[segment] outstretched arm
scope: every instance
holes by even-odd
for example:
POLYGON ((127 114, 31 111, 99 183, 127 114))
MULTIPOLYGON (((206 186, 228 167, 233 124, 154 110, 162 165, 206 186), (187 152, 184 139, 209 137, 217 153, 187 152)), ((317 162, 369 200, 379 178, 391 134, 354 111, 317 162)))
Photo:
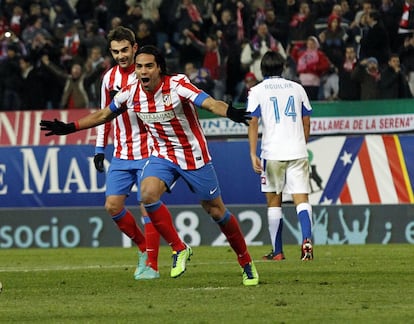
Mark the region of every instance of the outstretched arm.
POLYGON ((103 109, 101 109, 78 120, 78 126, 77 130, 81 130, 91 128, 105 123, 114 119, 117 115, 118 114, 114 113, 108 106, 103 109))
POLYGON ((235 122, 239 123, 243 123, 248 127, 248 122, 251 118, 245 109, 238 109, 233 107, 231 102, 228 104, 223 101, 215 99, 211 97, 207 97, 201 104, 201 107, 219 116, 228 118, 235 122))
POLYGON ((66 135, 77 131, 94 127, 105 123, 114 119, 120 113, 126 111, 121 108, 122 104, 126 102, 129 97, 130 93, 129 88, 117 93, 109 105, 104 108, 97 111, 93 113, 89 114, 74 122, 69 123, 65 123, 56 119, 53 121, 41 120, 40 125, 42 131, 49 131, 44 135, 48 136, 55 135, 66 135))
POLYGON ((110 110, 109 106, 93 113, 89 114, 74 122, 66 123, 56 119, 52 121, 46 120, 41 120, 40 125, 42 131, 47 131, 46 136, 57 135, 66 135, 77 131, 94 127, 104 123, 113 119, 118 115, 110 110))

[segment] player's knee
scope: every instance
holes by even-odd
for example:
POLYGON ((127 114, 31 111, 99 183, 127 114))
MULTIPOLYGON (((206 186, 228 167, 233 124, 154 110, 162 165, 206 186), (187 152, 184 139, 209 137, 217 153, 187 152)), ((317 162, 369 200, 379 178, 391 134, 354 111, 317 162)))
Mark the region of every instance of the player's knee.
POLYGON ((207 213, 215 220, 217 221, 221 219, 225 213, 226 211, 224 204, 214 204, 210 202, 202 202, 202 206, 207 213))
POLYGON ((157 179, 156 180, 148 181, 143 181, 141 184, 141 201, 144 205, 151 204, 160 200, 162 194, 166 189, 165 190, 165 185, 161 180, 157 179))
POLYGON ((155 192, 154 191, 142 189, 141 192, 141 202, 145 205, 151 204, 159 200, 159 196, 155 194, 155 192))
POLYGON ((123 202, 121 202, 114 200, 107 199, 105 203, 105 208, 109 215, 115 215, 119 213, 122 209, 124 207, 123 202))

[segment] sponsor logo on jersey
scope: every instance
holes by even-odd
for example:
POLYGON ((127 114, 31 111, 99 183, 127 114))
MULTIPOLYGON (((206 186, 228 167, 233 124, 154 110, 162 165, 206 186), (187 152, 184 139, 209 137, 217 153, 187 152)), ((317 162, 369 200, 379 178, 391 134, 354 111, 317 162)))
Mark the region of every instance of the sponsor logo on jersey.
POLYGON ((170 120, 174 118, 175 116, 174 110, 170 110, 168 111, 157 112, 151 113, 147 113, 137 112, 137 116, 143 121, 147 123, 165 122, 170 120))

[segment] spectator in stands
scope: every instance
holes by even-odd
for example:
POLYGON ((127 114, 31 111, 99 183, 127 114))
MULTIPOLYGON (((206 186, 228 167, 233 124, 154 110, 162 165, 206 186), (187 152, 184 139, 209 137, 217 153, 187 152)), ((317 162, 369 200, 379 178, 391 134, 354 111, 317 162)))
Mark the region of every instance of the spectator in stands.
MULTIPOLYGON (((147 1, 141 1, 142 12, 142 16, 144 20, 150 21, 152 25, 151 28, 153 34, 155 35, 157 47, 162 49, 166 42, 169 42, 167 29, 170 28, 166 22, 161 20, 160 9, 161 5, 163 1, 161 0, 151 0, 147 1)), ((204 12, 200 11, 204 18, 204 12)), ((203 11, 205 8, 203 5, 202 7, 203 11)), ((211 17, 211 14, 208 14, 208 17, 211 17)), ((175 68, 174 71, 178 71, 175 68)))
POLYGON ((51 23, 51 17, 50 6, 49 1, 43 0, 39 0, 35 1, 26 1, 25 5, 23 0, 23 7, 27 12, 27 16, 30 17, 34 16, 41 17, 42 21, 42 28, 46 29, 50 34, 52 32, 51 23), (28 5, 28 10, 27 8, 28 5))
POLYGON ((296 47, 293 49, 291 54, 296 63, 296 67, 300 82, 306 91, 310 100, 319 100, 319 91, 321 84, 321 77, 328 72, 331 66, 331 63, 325 53, 319 49, 319 40, 314 36, 309 36, 305 47, 300 48, 296 47))
POLYGON ((103 56, 107 51, 107 42, 104 31, 99 28, 97 20, 92 19, 85 22, 85 28, 84 33, 80 33, 80 40, 81 54, 86 56, 90 54, 91 49, 98 46, 100 49, 103 56))
POLYGON ((367 19, 368 29, 364 34, 361 39, 360 43, 360 47, 359 58, 362 59, 370 57, 375 57, 378 61, 380 67, 384 66, 387 62, 390 54, 390 46, 388 32, 385 28, 383 24, 380 20, 380 13, 376 10, 371 10, 365 19, 367 19))
MULTIPOLYGON (((181 0, 179 5, 176 7, 176 11, 169 14, 175 15, 175 23, 171 26, 174 30, 173 39, 175 43, 179 44, 182 38, 183 30, 191 30, 194 25, 198 26, 202 26, 203 20, 198 8, 193 2, 192 0, 181 0)), ((202 36, 198 38, 203 39, 202 36)))
POLYGON ((73 58, 77 57, 79 53, 80 43, 81 45, 81 39, 80 30, 81 24, 80 20, 75 19, 73 22, 66 34, 65 34, 63 46, 63 51, 61 60, 63 61, 67 61, 71 62, 73 58))
POLYGON ((20 37, 22 30, 24 26, 25 20, 26 19, 22 6, 21 6, 17 4, 13 7, 12 17, 11 15, 10 22, 10 31, 14 33, 16 36, 20 37))
POLYGON ((52 37, 48 30, 43 27, 43 18, 39 16, 30 16, 28 20, 28 24, 23 30, 21 36, 22 41, 26 44, 26 47, 30 47, 33 40, 38 33, 42 34, 45 38, 49 39, 53 38, 52 37))
POLYGON ((288 23, 282 15, 276 15, 275 9, 273 7, 269 7, 265 9, 264 23, 267 25, 269 32, 273 37, 281 42, 283 47, 286 49, 288 42, 288 36, 289 38, 288 32, 289 28, 288 27, 288 23))
POLYGON ((58 26, 61 27, 68 28, 71 24, 74 19, 75 19, 76 13, 69 3, 66 1, 54 1, 51 4, 55 16, 54 18, 52 26, 52 30, 55 30, 58 26))
POLYGON ((326 74, 322 76, 321 81, 321 87, 319 95, 319 100, 333 101, 338 99, 339 89, 339 80, 338 69, 332 64, 330 68, 326 74))
POLYGON ((222 9, 221 16, 224 12, 233 13, 232 20, 236 23, 237 29, 237 39, 240 43, 244 39, 251 39, 252 35, 254 29, 253 20, 255 10, 253 7, 256 1, 238 0, 230 0, 222 2, 222 9))
MULTIPOLYGON (((160 6, 163 1, 161 0, 149 0, 145 1, 140 1, 141 8, 142 12, 142 18, 145 19, 149 20, 155 23, 159 21, 160 17, 159 10, 160 6)), ((201 9, 205 10, 205 6, 201 6, 200 11, 204 13, 201 9)), ((197 0, 197 4, 199 7, 199 3, 197 0)))
MULTIPOLYGON (((127 6, 125 0, 106 0, 100 2, 102 3, 104 8, 101 8, 100 11, 105 12, 106 12, 106 17, 108 22, 109 22, 115 17, 121 17, 127 10, 127 6)), ((110 30, 109 28, 108 31, 110 30)))
POLYGON ((328 21, 330 16, 335 16, 339 17, 340 21, 340 26, 346 29, 350 28, 349 27, 350 21, 347 20, 343 18, 343 10, 341 5, 339 4, 334 4, 331 11, 328 16, 321 18, 317 19, 315 23, 316 34, 320 34, 323 31, 328 28, 328 21))
MULTIPOLYGON (((298 11, 293 13, 290 19, 289 26, 289 42, 293 45, 299 43, 299 46, 301 46, 307 42, 308 37, 316 34, 315 27, 315 18, 311 12, 309 4, 305 0, 301 0, 298 11)), ((295 10, 295 1, 289 1, 288 5, 291 9, 289 10, 295 10)))
POLYGON ((414 0, 405 0, 402 4, 402 8, 401 13, 398 30, 398 36, 399 44, 401 47, 404 43, 404 41, 407 37, 408 36, 414 32, 414 0))
POLYGON ((257 84, 258 84, 258 81, 256 77, 253 72, 247 72, 245 76, 242 89, 241 89, 239 97, 235 99, 235 102, 242 103, 244 104, 247 103, 247 100, 250 89, 257 84))
POLYGON ((46 92, 46 88, 47 82, 45 78, 45 75, 40 67, 34 66, 29 56, 21 56, 20 59, 20 67, 22 78, 22 86, 20 90, 21 106, 21 110, 41 110, 47 108, 46 92))
MULTIPOLYGON (((243 19, 243 31, 246 31, 246 24, 244 24, 244 20, 249 7, 243 2, 245 5, 239 12, 237 20, 233 16, 231 9, 224 9, 219 13, 217 12, 219 19, 218 21, 215 14, 212 18, 213 23, 210 29, 210 33, 217 35, 220 45, 227 54, 226 58, 227 62, 226 67, 227 67, 226 74, 226 91, 229 96, 235 96, 238 88, 242 81, 245 73, 240 63, 240 59, 242 48, 242 41, 240 41, 241 30, 240 22, 240 18, 243 19)), ((247 33, 243 35, 247 38, 247 33)))
POLYGON ((177 46, 180 53, 180 65, 182 68, 187 61, 192 61, 198 66, 202 65, 203 58, 203 54, 205 47, 204 35, 202 35, 201 28, 199 24, 193 23, 189 29, 183 30, 180 40, 180 42, 177 46))
POLYGON ((413 98, 412 97, 407 80, 407 76, 403 68, 400 63, 399 55, 394 53, 390 55, 387 66, 381 72, 381 78, 379 82, 380 96, 383 99, 413 98))
POLYGON ((380 13, 381 19, 380 19, 383 23, 385 28, 388 32, 390 43, 391 52, 395 52, 399 50, 400 44, 398 38, 398 27, 401 16, 401 8, 399 4, 398 5, 398 0, 394 1, 395 0, 381 0, 381 3, 378 9, 379 13, 380 13))
POLYGON ((214 83, 212 94, 213 97, 219 100, 223 100, 226 93, 226 85, 225 81, 227 77, 226 62, 226 54, 225 48, 221 47, 219 40, 217 36, 213 34, 214 35, 209 35, 206 39, 205 46, 203 51, 204 55, 203 60, 202 67, 206 69, 209 73, 214 83))
POLYGON ((351 76, 357 64, 357 58, 356 51, 353 45, 347 45, 345 51, 345 58, 342 64, 338 68, 338 73, 339 81, 338 79, 339 87, 338 98, 341 100, 360 100, 360 87, 359 83, 352 79, 351 76))
MULTIPOLYGON (((349 27, 350 23, 354 20, 355 16, 355 13, 350 9, 350 5, 348 1, 349 0, 341 0, 340 3, 341 10, 339 15, 341 16, 342 20, 342 21, 347 23, 347 28, 349 27)), ((337 12, 336 12, 337 14, 339 13, 337 12)))
POLYGON ((18 51, 21 55, 25 55, 27 54, 27 50, 25 44, 21 41, 17 35, 16 35, 11 31, 7 30, 6 32, 2 33, 0 33, 0 61, 8 57, 8 49, 9 45, 13 45, 18 51))
POLYGON ((108 1, 99 1, 99 2, 94 9, 94 18, 98 23, 99 28, 107 32, 110 24, 110 22, 114 16, 118 15, 114 12, 110 15, 108 11, 108 7, 107 5, 108 1))
POLYGON ((95 80, 100 77, 106 68, 106 66, 102 63, 96 70, 89 74, 84 73, 82 65, 76 62, 71 65, 70 75, 50 61, 48 56, 44 55, 42 58, 42 62, 47 69, 55 76, 56 80, 62 82, 64 85, 64 89, 61 98, 59 108, 64 109, 80 109, 89 107, 89 98, 86 89, 88 89, 95 80))
POLYGON ((414 34, 407 36, 402 47, 399 52, 399 56, 402 64, 405 68, 407 72, 408 77, 408 81, 412 95, 414 96, 414 34))
POLYGON ((187 76, 194 85, 203 90, 208 94, 213 93, 214 85, 214 81, 212 80, 208 70, 205 68, 199 68, 199 69, 195 66, 193 62, 189 62, 185 64, 184 71, 187 76))
POLYGON ((319 38, 321 46, 321 49, 335 66, 335 67, 339 67, 343 61, 344 57, 345 44, 347 40, 348 36, 345 29, 341 25, 341 18, 335 14, 331 14, 328 19, 328 27, 319 34, 319 38))
POLYGON ((34 65, 38 65, 40 61, 42 55, 46 54, 55 59, 59 58, 60 54, 59 50, 54 43, 52 39, 46 38, 43 34, 38 33, 33 39, 29 48, 28 46, 28 54, 31 58, 34 65))
POLYGON ((256 30, 257 30, 258 27, 260 23, 264 22, 265 18, 265 10, 268 8, 272 8, 272 6, 270 2, 266 2, 265 0, 257 0, 255 1, 251 1, 252 16, 253 17, 249 20, 252 21, 253 26, 254 27, 250 28, 250 32, 256 30))
POLYGON ((366 32, 368 29, 367 19, 367 15, 364 14, 359 21, 359 24, 354 27, 350 28, 348 28, 347 33, 349 36, 348 43, 353 44, 355 45, 357 56, 359 56, 360 48, 360 42, 362 37, 366 32))
POLYGON ((21 101, 19 96, 22 83, 19 64, 19 49, 17 45, 13 43, 10 43, 7 48, 7 56, 4 60, 0 62, 0 110, 19 110, 21 106, 21 101))
POLYGON ((180 0, 175 0, 173 1, 162 1, 159 6, 158 11, 160 17, 157 26, 161 31, 162 34, 161 37, 165 37, 164 41, 161 41, 161 45, 162 44, 167 41, 174 47, 178 48, 177 43, 174 39, 175 28, 173 28, 175 21, 175 15, 172 13, 175 13, 180 0))
POLYGON ((13 8, 15 5, 15 1, 1 1, 0 4, 0 11, 1 15, 0 17, 3 16, 8 28, 9 28, 9 26, 8 24, 13 13, 13 8))
POLYGON ((95 6, 97 1, 91 0, 81 0, 75 2, 77 3, 74 6, 75 9, 78 17, 79 18, 82 25, 85 25, 86 22, 89 21, 94 18, 94 12, 95 6))
POLYGON ((351 75, 351 79, 359 83, 360 87, 360 100, 368 100, 379 99, 380 97, 379 83, 381 76, 379 68, 377 59, 373 57, 369 57, 362 60, 357 64, 356 68, 352 71, 351 75))
POLYGON ((85 74, 90 76, 98 70, 102 72, 101 74, 94 79, 90 86, 86 88, 87 93, 89 101, 89 108, 99 108, 101 101, 101 88, 102 78, 104 73, 103 69, 108 69, 111 65, 111 58, 107 56, 104 56, 100 47, 101 46, 95 46, 89 50, 90 52, 84 66, 85 74))
POLYGON ((263 80, 260 66, 262 58, 267 51, 272 51, 279 52, 285 60, 286 58, 286 54, 285 50, 280 42, 273 37, 269 32, 266 23, 263 22, 259 24, 256 35, 252 38, 250 42, 243 47, 241 54, 241 64, 247 69, 254 74, 259 81, 263 80))
POLYGON ((125 14, 121 17, 122 21, 122 25, 134 31, 138 30, 138 24, 143 18, 142 6, 135 0, 127 0, 125 2, 128 8, 125 14))
POLYGON ((135 28, 135 35, 136 33, 137 44, 139 44, 139 46, 152 45, 156 46, 157 44, 157 39, 153 29, 153 24, 148 20, 142 19, 138 22, 136 30, 135 28))
POLYGON ((116 16, 114 17, 110 20, 110 25, 109 30, 115 29, 117 27, 122 25, 122 19, 120 17, 116 16))
POLYGON ((9 31, 9 27, 7 17, 5 15, 1 14, 0 15, 0 37, 2 34, 3 36, 5 32, 9 31))
POLYGON ((170 42, 166 41, 163 44, 161 49, 166 61, 166 65, 167 71, 179 71, 180 69, 180 53, 170 42))
POLYGON ((361 26, 361 18, 364 16, 368 15, 369 13, 373 8, 371 1, 372 0, 363 0, 362 3, 362 8, 355 13, 354 19, 351 23, 349 27, 352 29, 356 27, 361 26))

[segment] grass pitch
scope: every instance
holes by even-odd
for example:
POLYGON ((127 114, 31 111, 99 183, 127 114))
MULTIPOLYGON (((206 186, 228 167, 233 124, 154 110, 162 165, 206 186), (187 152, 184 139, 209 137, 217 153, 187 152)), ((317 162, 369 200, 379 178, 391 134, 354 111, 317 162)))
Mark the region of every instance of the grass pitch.
POLYGON ((3 284, 3 290, 0 294, 0 323, 241 323, 409 323, 413 321, 414 309, 414 245, 328 245, 315 247, 315 261, 303 262, 299 260, 299 247, 291 245, 285 247, 286 260, 279 262, 260 261, 261 256, 268 251, 268 247, 249 247, 260 276, 260 285, 253 287, 243 287, 241 272, 233 252, 229 247, 193 247, 194 254, 184 275, 175 279, 168 277, 171 260, 170 249, 165 246, 161 247, 159 260, 161 279, 148 281, 134 281, 133 276, 136 259, 135 249, 116 248, 40 249, 18 249, 0 250, 0 280, 3 284))

